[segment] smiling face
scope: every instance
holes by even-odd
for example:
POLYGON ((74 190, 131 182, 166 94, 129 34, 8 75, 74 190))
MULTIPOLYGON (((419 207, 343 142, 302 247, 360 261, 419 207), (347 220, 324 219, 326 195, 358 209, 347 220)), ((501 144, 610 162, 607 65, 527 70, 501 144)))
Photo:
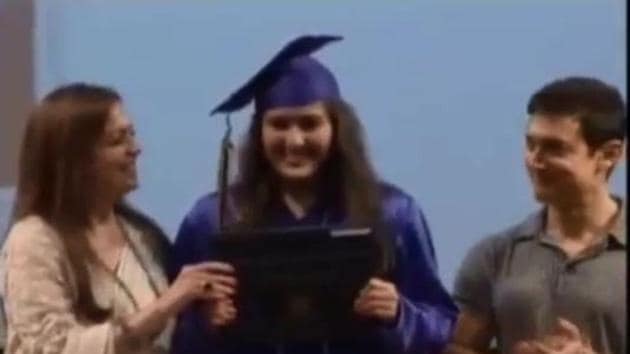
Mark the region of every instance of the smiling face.
POLYGON ((531 181, 536 199, 542 202, 550 202, 565 201, 606 186, 608 175, 617 162, 622 149, 621 141, 612 140, 596 148, 591 148, 585 140, 581 130, 580 121, 571 115, 563 116, 553 116, 542 114, 534 114, 531 119, 527 128, 526 139, 525 164, 531 181))
POLYGON ((262 118, 262 143, 265 156, 275 172, 281 179, 287 182, 299 182, 311 180, 316 176, 322 165, 327 159, 330 153, 333 137, 333 128, 331 120, 323 103, 319 102, 309 105, 293 108, 275 108, 266 111, 262 118))
POLYGON ((596 78, 573 76, 554 80, 544 85, 531 96, 527 105, 527 112, 530 117, 526 134, 526 143, 525 162, 535 195, 539 201, 549 204, 584 202, 591 195, 599 195, 608 194, 608 180, 616 165, 623 155, 626 132, 626 110, 623 98, 618 89, 596 78))
POLYGON ((122 198, 127 193, 136 188, 138 184, 136 161, 139 154, 140 150, 136 141, 134 128, 129 118, 120 103, 113 105, 109 118, 106 123, 104 131, 96 148, 95 152, 94 165, 95 175, 98 181, 98 185, 104 193, 122 198))

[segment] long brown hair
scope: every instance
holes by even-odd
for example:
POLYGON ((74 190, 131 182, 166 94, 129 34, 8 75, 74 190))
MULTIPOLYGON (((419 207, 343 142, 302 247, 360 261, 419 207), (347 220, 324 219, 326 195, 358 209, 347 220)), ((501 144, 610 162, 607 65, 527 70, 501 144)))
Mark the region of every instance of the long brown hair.
POLYGON ((113 106, 121 101, 120 95, 112 89, 105 87, 80 83, 76 83, 57 88, 46 96, 34 109, 28 119, 22 143, 19 161, 19 175, 13 219, 18 220, 30 215, 39 215, 58 231, 67 250, 70 261, 76 276, 78 290, 77 313, 88 320, 99 322, 109 317, 109 311, 98 307, 91 291, 89 277, 85 264, 93 255, 88 246, 84 233, 89 226, 92 201, 89 197, 94 183, 90 166, 94 157, 96 145, 104 131, 113 106))
MULTIPOLYGON (((393 257, 391 241, 387 236, 382 211, 382 192, 377 175, 370 161, 364 141, 362 126, 352 107, 344 101, 335 100, 324 102, 324 106, 333 126, 333 140, 330 154, 323 166, 321 172, 320 187, 325 195, 334 200, 327 200, 334 205, 341 205, 349 227, 372 227, 383 251, 383 269, 391 268, 393 257)), ((262 139, 262 116, 255 114, 240 155, 239 174, 233 188, 233 196, 239 211, 238 226, 254 227, 263 225, 271 210, 270 205, 278 195, 277 183, 274 183, 275 175, 263 152, 262 139)))

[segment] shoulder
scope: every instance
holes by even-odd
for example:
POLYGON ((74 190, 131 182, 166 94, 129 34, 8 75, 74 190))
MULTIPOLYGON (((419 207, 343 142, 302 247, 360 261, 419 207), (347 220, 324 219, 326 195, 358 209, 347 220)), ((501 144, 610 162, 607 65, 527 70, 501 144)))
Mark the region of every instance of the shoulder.
POLYGON ((388 182, 380 182, 379 186, 381 194, 383 211, 384 211, 387 217, 394 217, 398 216, 402 213, 408 212, 415 209, 419 210, 420 208, 415 198, 399 187, 388 182))
POLYGON ((540 226, 540 210, 528 215, 520 221, 491 234, 485 236, 474 244, 468 252, 466 259, 470 262, 491 262, 494 266, 498 266, 500 261, 503 257, 515 243, 533 236, 536 231, 540 226))
POLYGON ((45 220, 39 216, 31 215, 23 218, 15 222, 10 229, 4 247, 5 250, 10 253, 16 253, 37 254, 43 251, 48 254, 64 249, 63 243, 57 231, 45 220))
POLYGON ((413 227, 421 225, 423 227, 428 227, 423 210, 418 201, 411 195, 396 185, 386 182, 380 182, 383 219, 388 225, 399 227, 413 227))
POLYGON ((17 277, 22 278, 24 273, 35 274, 48 274, 61 279, 69 268, 68 257, 65 246, 58 232, 47 222, 39 216, 27 216, 15 222, 11 227, 2 249, 0 260, 0 274, 3 279, 0 283, 0 293, 5 293, 7 274, 18 272, 22 274, 17 277))
POLYGON ((186 242, 190 242, 195 239, 204 239, 211 236, 219 231, 219 196, 217 192, 212 192, 199 197, 185 215, 180 225, 176 239, 176 243, 186 242))
POLYGON ((166 257, 168 256, 171 244, 170 240, 163 230, 155 220, 137 209, 127 204, 122 204, 117 207, 116 211, 124 220, 127 223, 136 230, 141 237, 142 243, 149 247, 152 253, 153 253, 159 258, 161 262, 166 262, 166 257))
POLYGON ((384 203, 399 201, 398 202, 404 201, 405 202, 409 202, 413 201, 413 197, 398 186, 394 184, 385 181, 379 182, 379 186, 384 203))
POLYGON ((198 198, 184 217, 179 227, 172 250, 169 269, 169 276, 173 279, 183 265, 200 262, 206 260, 210 257, 210 248, 208 242, 219 230, 219 198, 217 193, 213 192, 204 195, 198 198))
POLYGON ((458 269, 454 283, 453 296, 457 303, 475 312, 487 314, 492 312, 491 299, 493 295, 493 288, 497 278, 508 264, 508 259, 512 248, 517 242, 531 238, 531 232, 536 225, 537 214, 531 214, 521 221, 484 237, 475 243, 468 251, 458 269))
POLYGON ((406 259, 422 256, 427 259, 434 259, 434 251, 430 229, 423 212, 414 197, 397 186, 390 183, 381 182, 382 208, 382 219, 388 232, 393 239, 395 247, 400 254, 397 256, 406 259))
POLYGON ((190 220, 197 220, 201 219, 206 218, 210 215, 218 214, 219 208, 219 197, 217 192, 212 192, 204 195, 200 197, 195 201, 185 217, 185 219, 190 220))

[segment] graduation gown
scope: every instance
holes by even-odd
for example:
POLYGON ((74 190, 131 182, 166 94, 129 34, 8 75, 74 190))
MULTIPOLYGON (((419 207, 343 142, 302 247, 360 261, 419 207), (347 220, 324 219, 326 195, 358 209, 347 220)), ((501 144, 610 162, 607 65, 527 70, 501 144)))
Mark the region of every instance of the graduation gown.
MULTIPOLYGON (((171 349, 173 354, 199 354, 203 353, 238 354, 294 354, 409 353, 440 353, 450 338, 458 310, 438 278, 436 260, 430 232, 423 213, 413 198, 394 186, 383 184, 383 209, 385 221, 392 232, 396 260, 393 272, 393 281, 400 294, 400 309, 394 324, 380 324, 371 335, 353 341, 291 342, 270 344, 239 342, 228 342, 219 336, 210 326, 208 318, 195 303, 181 313, 177 322, 171 349)), ((200 198, 182 222, 174 245, 170 273, 172 277, 178 273, 182 266, 212 260, 215 256, 209 241, 219 233, 218 206, 218 194, 212 193, 200 198)), ((298 220, 283 206, 273 211, 272 226, 303 226, 314 225, 343 226, 344 220, 343 213, 335 211, 335 207, 324 203, 316 203, 306 216, 298 220)))

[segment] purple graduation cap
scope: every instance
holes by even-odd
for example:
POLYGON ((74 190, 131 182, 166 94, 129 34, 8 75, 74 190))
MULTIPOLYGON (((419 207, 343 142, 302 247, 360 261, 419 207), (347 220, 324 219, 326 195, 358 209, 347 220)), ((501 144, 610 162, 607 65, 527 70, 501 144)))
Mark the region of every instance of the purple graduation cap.
POLYGON ((211 116, 217 113, 226 113, 227 129, 222 141, 218 180, 219 198, 219 222, 222 230, 225 226, 227 209, 229 169, 230 155, 234 148, 230 138, 232 129, 228 114, 240 110, 254 100, 256 116, 262 117, 263 113, 269 109, 281 107, 296 107, 311 104, 319 101, 341 99, 339 87, 335 78, 331 71, 318 61, 309 55, 331 42, 342 40, 341 36, 325 35, 306 35, 294 39, 283 48, 247 82, 211 111, 211 116))
POLYGON ((286 45, 246 83, 211 111, 211 115, 218 113, 230 113, 241 109, 254 100, 256 113, 260 115, 269 109, 280 107, 294 107, 306 105, 322 100, 335 99, 341 99, 339 87, 335 78, 331 71, 318 61, 309 55, 331 42, 338 41, 343 37, 328 35, 309 35, 296 38, 286 45))

